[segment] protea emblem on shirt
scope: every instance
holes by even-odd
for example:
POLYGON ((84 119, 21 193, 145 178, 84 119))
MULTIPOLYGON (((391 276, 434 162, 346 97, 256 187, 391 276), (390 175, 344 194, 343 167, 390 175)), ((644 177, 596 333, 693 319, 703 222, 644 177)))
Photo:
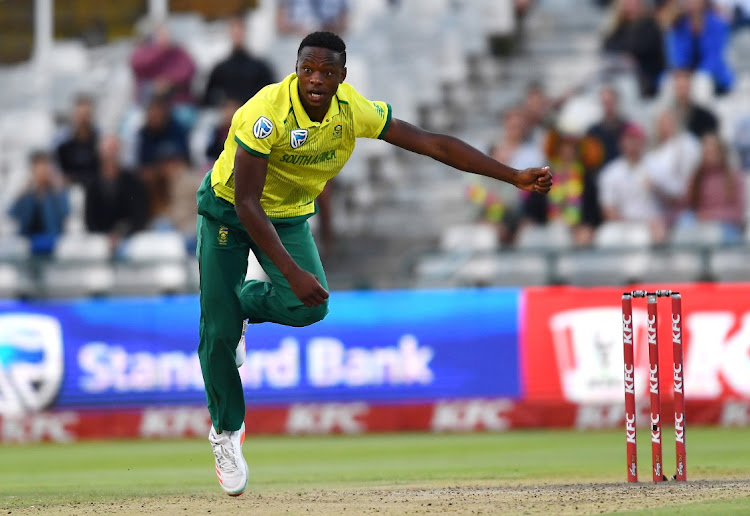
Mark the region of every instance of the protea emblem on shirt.
POLYGON ((290 132, 290 143, 292 148, 296 149, 303 145, 307 141, 308 137, 308 129, 295 129, 290 132))
POLYGON ((253 135, 258 139, 264 139, 268 137, 272 132, 274 127, 272 122, 267 118, 261 115, 256 121, 253 126, 253 135))

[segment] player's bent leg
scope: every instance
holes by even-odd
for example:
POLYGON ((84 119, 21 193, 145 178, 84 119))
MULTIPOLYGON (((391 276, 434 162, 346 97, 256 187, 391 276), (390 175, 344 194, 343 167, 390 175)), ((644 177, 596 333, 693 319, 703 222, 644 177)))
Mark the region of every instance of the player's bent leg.
POLYGON ((316 307, 307 307, 295 297, 287 285, 278 285, 268 282, 251 280, 244 283, 240 296, 243 312, 251 324, 266 322, 271 322, 288 326, 299 327, 308 326, 322 320, 328 313, 328 301, 316 307), (284 292, 285 287, 289 292, 284 292))
MULTIPOLYGON (((328 314, 328 301, 316 307, 307 307, 294 295, 287 280, 269 258, 255 246, 250 246, 270 280, 269 282, 253 280, 245 282, 241 290, 240 300, 244 314, 251 323, 270 322, 299 327, 313 324, 323 319, 328 314)), ((328 290, 325 274, 317 247, 313 238, 307 220, 297 223, 275 224, 277 232, 285 248, 299 266, 317 276, 322 286, 328 290)))

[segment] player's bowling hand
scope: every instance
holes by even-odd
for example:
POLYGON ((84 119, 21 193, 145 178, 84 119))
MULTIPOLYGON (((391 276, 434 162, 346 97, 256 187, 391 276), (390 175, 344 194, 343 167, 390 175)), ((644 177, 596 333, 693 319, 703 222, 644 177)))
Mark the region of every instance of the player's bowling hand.
POLYGON ((291 289, 297 298, 309 307, 322 305, 328 298, 329 294, 320 283, 318 277, 303 269, 299 268, 287 277, 291 289))
POLYGON ((539 193, 542 194, 547 194, 552 186, 552 176, 549 167, 543 167, 541 168, 530 168, 518 171, 516 178, 515 184, 518 188, 526 191, 539 193))

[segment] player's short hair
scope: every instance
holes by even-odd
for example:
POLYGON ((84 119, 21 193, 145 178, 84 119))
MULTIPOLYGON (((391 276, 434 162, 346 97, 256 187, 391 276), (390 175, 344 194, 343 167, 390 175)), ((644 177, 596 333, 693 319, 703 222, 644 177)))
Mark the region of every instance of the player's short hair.
POLYGON ((328 49, 339 54, 342 62, 342 66, 345 66, 346 62, 346 46, 343 40, 336 34, 326 31, 319 31, 308 34, 302 41, 298 50, 298 58, 301 53, 302 49, 306 47, 316 47, 328 49))

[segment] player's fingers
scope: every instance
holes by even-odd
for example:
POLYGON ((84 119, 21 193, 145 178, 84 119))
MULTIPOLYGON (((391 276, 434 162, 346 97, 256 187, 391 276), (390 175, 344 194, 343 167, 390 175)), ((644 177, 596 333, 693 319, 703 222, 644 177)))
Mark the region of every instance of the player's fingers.
POLYGON ((548 166, 547 166, 536 170, 535 173, 536 171, 537 178, 543 177, 549 174, 549 170, 550 170, 548 166))

